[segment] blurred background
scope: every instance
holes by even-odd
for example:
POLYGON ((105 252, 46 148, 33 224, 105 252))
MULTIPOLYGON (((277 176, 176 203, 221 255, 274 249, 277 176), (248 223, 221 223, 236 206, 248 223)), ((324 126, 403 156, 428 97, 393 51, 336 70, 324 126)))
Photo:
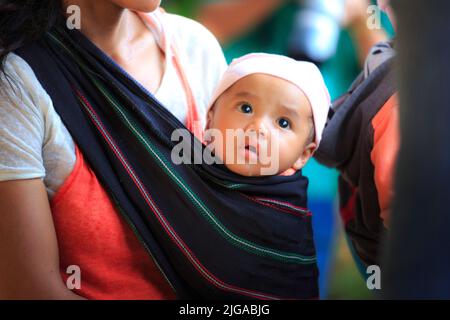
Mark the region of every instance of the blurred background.
MULTIPOLYGON (((200 22, 214 34, 221 44, 228 62, 235 58, 251 52, 264 52, 286 55, 299 60, 307 60, 316 63, 322 72, 332 98, 335 99, 344 93, 362 69, 367 53, 375 43, 394 37, 393 29, 385 13, 373 11, 377 1, 365 0, 162 0, 162 6, 166 11, 189 17, 200 22), (370 28, 366 25, 369 18, 372 24, 379 17, 380 27, 370 28)), ((367 289, 364 277, 358 270, 349 251, 338 214, 337 191, 337 172, 323 167, 312 159, 302 172, 311 179, 308 194, 308 207, 313 213, 313 221, 320 275, 321 299, 372 299, 372 293, 367 289)))

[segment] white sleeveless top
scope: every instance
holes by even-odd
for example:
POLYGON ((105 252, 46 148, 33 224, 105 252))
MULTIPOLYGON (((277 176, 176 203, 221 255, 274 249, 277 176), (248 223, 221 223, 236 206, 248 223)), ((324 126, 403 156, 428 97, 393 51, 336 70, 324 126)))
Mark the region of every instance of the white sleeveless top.
MULTIPOLYGON (((9 54, 5 62, 5 69, 13 88, 8 83, 3 74, 0 78, 0 181, 39 178, 43 178, 50 199, 71 172, 76 161, 74 142, 72 138, 53 106, 51 99, 39 82, 30 66, 21 58, 14 54, 9 54)), ((168 32, 164 26, 170 27, 170 39, 175 43, 181 63, 193 92, 200 118, 206 120, 206 109, 214 89, 227 66, 223 53, 215 37, 205 28, 197 22, 180 16, 169 14, 163 15, 158 11, 148 14, 161 23, 156 28, 149 26, 154 34, 161 49, 166 52, 167 45, 159 32, 168 32)), ((171 60, 166 56, 166 64, 164 74, 159 88, 155 94, 156 98, 184 124, 187 114, 187 102, 181 82, 171 60)))

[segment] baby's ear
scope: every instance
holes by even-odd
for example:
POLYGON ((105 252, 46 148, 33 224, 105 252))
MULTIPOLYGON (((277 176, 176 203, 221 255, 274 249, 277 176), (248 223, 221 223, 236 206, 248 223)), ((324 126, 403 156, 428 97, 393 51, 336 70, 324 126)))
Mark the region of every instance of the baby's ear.
POLYGON ((312 157, 314 150, 315 152, 316 146, 317 146, 315 142, 311 142, 305 147, 302 153, 295 163, 293 164, 294 169, 299 170, 303 168, 311 157, 312 157))

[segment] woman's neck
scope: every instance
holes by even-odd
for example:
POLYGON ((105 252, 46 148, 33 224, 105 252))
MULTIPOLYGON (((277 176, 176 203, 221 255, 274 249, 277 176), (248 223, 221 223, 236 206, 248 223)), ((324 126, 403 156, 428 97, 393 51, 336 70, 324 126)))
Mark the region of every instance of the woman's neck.
POLYGON ((111 56, 116 55, 122 55, 121 50, 127 47, 122 44, 128 44, 139 35, 137 31, 136 24, 138 17, 132 12, 126 9, 120 7, 110 1, 104 0, 63 0, 66 9, 70 5, 77 5, 80 9, 81 17, 81 32, 106 53, 111 56))

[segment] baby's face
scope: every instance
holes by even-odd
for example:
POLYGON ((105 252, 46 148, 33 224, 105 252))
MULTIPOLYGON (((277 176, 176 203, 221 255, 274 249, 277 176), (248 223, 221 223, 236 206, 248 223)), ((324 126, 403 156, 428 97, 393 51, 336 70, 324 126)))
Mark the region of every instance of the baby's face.
POLYGON ((220 131, 223 138, 223 142, 216 139, 209 145, 214 149, 216 154, 232 172, 246 176, 257 176, 275 174, 279 174, 291 168, 299 169, 303 167, 309 159, 316 146, 313 140, 312 130, 314 130, 312 111, 308 100, 304 94, 297 86, 283 79, 263 74, 253 74, 239 80, 218 98, 208 114, 208 120, 207 129, 216 129, 220 131), (227 129, 237 133, 240 131, 245 133, 244 140, 233 136, 227 135, 227 129))

